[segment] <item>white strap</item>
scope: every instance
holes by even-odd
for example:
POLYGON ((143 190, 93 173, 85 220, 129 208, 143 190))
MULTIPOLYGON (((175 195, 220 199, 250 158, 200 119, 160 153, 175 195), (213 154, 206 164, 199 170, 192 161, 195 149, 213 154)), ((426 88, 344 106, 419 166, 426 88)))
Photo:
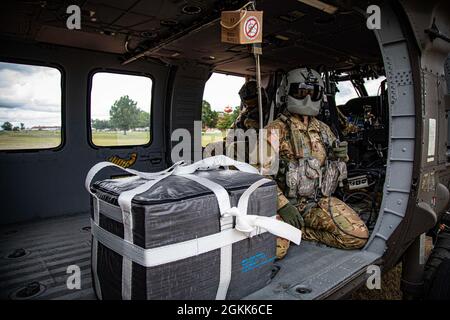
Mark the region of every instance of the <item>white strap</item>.
POLYGON ((274 117, 274 111, 275 105, 275 101, 273 100, 271 104, 269 116, 268 123, 269 125, 272 121, 273 123, 274 117))
POLYGON ((122 214, 120 207, 115 206, 104 200, 100 199, 99 200, 101 211, 103 216, 105 216, 110 219, 117 221, 115 222, 123 223, 123 219, 122 214))
POLYGON ((263 229, 275 235, 286 239, 298 245, 300 244, 301 240, 301 230, 298 229, 284 222, 268 217, 261 216, 255 215, 247 215, 242 213, 236 208, 232 208, 229 212, 231 215, 236 216, 236 224, 235 229, 238 230, 251 237, 259 233, 259 229, 263 229), (237 229, 240 228, 241 230, 237 229))
MULTIPOLYGON (((122 211, 122 215, 124 231, 124 240, 128 242, 133 243, 133 227, 134 229, 132 210, 132 200, 135 196, 144 192, 150 189, 154 185, 158 182, 172 174, 173 171, 167 171, 162 174, 158 175, 154 178, 134 189, 126 191, 120 194, 118 198, 118 203, 122 211)), ((132 279, 132 261, 124 257, 123 256, 122 265, 122 298, 125 300, 131 300, 132 291, 131 287, 132 279)))
MULTIPOLYGON (((213 191, 217 199, 221 216, 220 221, 220 230, 222 231, 233 228, 233 218, 226 214, 231 207, 230 198, 228 193, 224 187, 208 179, 198 176, 190 174, 186 174, 182 176, 198 183, 213 191)), ((225 300, 229 285, 231 280, 232 266, 232 245, 229 244, 221 247, 220 260, 219 285, 216 294, 216 300, 225 300)))
MULTIPOLYGON (((149 266, 146 257, 150 255, 154 258, 150 252, 160 252, 164 249, 170 252, 164 252, 163 257, 177 257, 181 254, 184 258, 221 248, 220 282, 216 298, 225 300, 231 278, 232 258, 232 243, 242 240, 260 233, 260 228, 267 230, 274 234, 300 244, 301 232, 297 229, 283 222, 270 218, 246 214, 250 195, 260 186, 270 181, 269 179, 262 179, 254 183, 243 193, 237 207, 231 208, 228 192, 220 185, 202 177, 190 175, 198 170, 210 170, 222 167, 234 166, 241 171, 257 174, 258 170, 249 164, 237 161, 222 155, 203 159, 191 165, 175 164, 171 167, 160 172, 152 173, 144 173, 129 169, 125 169, 109 162, 102 162, 94 166, 89 172, 86 178, 85 187, 91 194, 90 185, 95 175, 105 167, 113 166, 140 177, 149 181, 134 189, 126 191, 120 194, 118 202, 121 209, 124 228, 124 238, 117 237, 98 226, 98 221, 93 221, 97 227, 96 238, 107 247, 112 240, 114 248, 110 248, 123 256, 122 275, 122 299, 131 299, 132 265, 133 261, 145 266, 149 266), (138 194, 145 192, 158 182, 172 174, 183 176, 201 184, 214 192, 218 202, 221 215, 221 232, 217 234, 225 237, 207 241, 220 241, 213 245, 213 248, 203 252, 199 247, 199 240, 183 242, 186 247, 180 249, 181 245, 177 244, 154 249, 144 249, 133 245, 132 199, 138 194), (232 220, 229 219, 234 216, 236 217, 236 229, 225 230, 232 227, 232 220), (230 238, 225 238, 228 231, 235 235, 230 238), (174 247, 178 249, 174 251, 182 250, 176 254, 169 250, 174 247), (116 242, 122 243, 122 247, 118 244, 116 242), (189 246, 195 244, 195 248, 189 246), (127 247, 126 251, 123 246, 127 247)), ((157 265, 168 262, 154 264, 157 265)))
MULTIPOLYGON (((85 182, 86 189, 98 200, 97 196, 92 193, 90 189, 90 185, 95 175, 101 170, 107 167, 116 167, 122 170, 140 177, 149 181, 134 189, 126 191, 120 194, 118 198, 118 202, 122 212, 122 218, 124 229, 124 240, 133 243, 133 229, 132 200, 136 195, 144 192, 151 188, 155 184, 173 173, 173 169, 182 163, 177 163, 165 170, 154 173, 144 173, 131 169, 126 169, 110 162, 102 162, 95 165, 88 173, 85 182)), ((122 298, 125 300, 130 300, 132 293, 131 285, 132 279, 132 261, 124 256, 122 260, 122 298)), ((97 265, 96 258, 93 262, 94 280, 98 284, 97 265)), ((95 252, 98 246, 94 244, 95 252)), ((97 214, 96 223, 98 223, 98 212, 97 214)), ((99 207, 99 203, 97 201, 97 208, 99 207)), ((94 210, 94 217, 96 213, 96 210, 94 210)))
MULTIPOLYGON (((97 268, 98 264, 98 242, 97 238, 93 235, 92 244, 92 267, 94 282, 95 292, 97 293, 97 297, 101 300, 102 300, 102 292, 99 279, 98 276, 97 268)), ((94 218, 95 223, 99 223, 100 200, 94 194, 93 198, 93 202, 94 218)))
POLYGON ((113 163, 107 161, 103 161, 98 163, 91 168, 88 173, 85 180, 85 187, 88 192, 92 194, 90 187, 92 181, 96 174, 102 170, 107 167, 115 167, 122 170, 134 175, 138 176, 144 179, 153 179, 165 174, 174 170, 174 168, 183 164, 183 162, 181 161, 174 164, 170 167, 164 170, 157 172, 141 172, 136 170, 124 168, 113 163))
MULTIPOLYGON (((140 265, 146 267, 152 267, 177 261, 195 256, 215 250, 230 245, 248 238, 247 235, 234 229, 229 229, 221 232, 195 239, 150 249, 145 249, 139 246, 124 240, 120 237, 115 235, 99 226, 95 221, 91 220, 91 227, 92 233, 98 241, 115 252, 140 265)), ((269 231, 261 228, 256 235, 259 235, 269 231)), ((274 217, 264 217, 270 220, 279 221, 274 217)))
MULTIPOLYGON (((203 237, 155 248, 145 249, 139 246, 124 240, 120 237, 115 235, 101 227, 91 219, 91 227, 92 233, 97 240, 110 249, 132 261, 137 263, 142 266, 147 267, 152 267, 161 265, 195 256, 215 250, 225 246, 230 245, 248 238, 246 235, 234 229, 230 229, 217 233, 203 237)), ((265 233, 265 230, 261 230, 259 234, 265 233)), ((276 220, 274 217, 270 219, 276 220)))
POLYGON ((181 161, 176 163, 167 169, 159 172, 141 172, 131 169, 126 169, 110 162, 102 162, 98 163, 91 168, 88 173, 85 180, 85 187, 87 191, 91 193, 90 186, 94 177, 98 172, 107 167, 115 167, 127 172, 135 175, 147 180, 157 178, 165 175, 170 172, 176 175, 180 175, 191 174, 198 170, 211 170, 223 167, 233 166, 243 172, 258 174, 258 170, 252 166, 246 163, 237 161, 223 155, 217 155, 219 156, 210 157, 202 160, 190 165, 186 165, 181 161))
POLYGON ((237 217, 236 218, 236 222, 235 229, 246 234, 250 237, 258 233, 258 228, 262 228, 277 236, 287 239, 298 245, 301 243, 301 230, 298 229, 284 222, 267 217, 256 215, 247 215, 249 199, 253 192, 262 185, 272 181, 269 179, 264 178, 257 181, 250 186, 240 197, 237 208, 235 207, 229 209, 225 214, 237 217))
MULTIPOLYGON (((128 216, 130 216, 132 211, 132 199, 137 195, 145 192, 151 188, 154 185, 165 178, 171 175, 171 171, 158 177, 148 181, 141 185, 135 188, 121 193, 118 198, 118 203, 123 213, 124 217, 124 224, 127 224, 127 220, 131 219, 133 218, 128 216)), ((129 224, 132 226, 132 220, 129 224)), ((128 238, 124 240, 129 240, 128 238)))
POLYGON ((224 187, 210 180, 196 175, 188 174, 183 174, 182 177, 186 178, 202 185, 212 191, 215 195, 218 202, 220 214, 222 215, 229 210, 231 206, 228 192, 226 190, 224 187))
POLYGON ((226 298, 230 282, 231 282, 232 268, 232 244, 228 244, 220 248, 220 261, 219 278, 219 282, 216 294, 215 300, 225 300, 226 298))
MULTIPOLYGON (((247 212, 248 203, 250 196, 255 188, 269 181, 268 179, 261 179, 250 186, 241 196, 238 203, 237 208, 233 207, 226 210, 224 216, 221 220, 221 231, 234 226, 233 225, 233 219, 223 219, 227 217, 232 218, 238 216, 236 223, 236 228, 243 232, 249 233, 250 229, 248 226, 249 223, 248 219, 254 219, 252 218, 247 218, 240 216, 239 212, 246 214, 247 212)), ((123 217, 122 212, 119 208, 99 199, 98 202, 104 207, 102 214, 118 222, 123 223, 123 217)), ((301 237, 301 234, 298 234, 299 230, 295 228, 290 228, 283 224, 283 231, 272 230, 278 235, 287 237, 286 233, 291 233, 290 239, 296 244, 301 237)), ((260 217, 259 222, 254 222, 254 227, 252 227, 252 233, 254 228, 258 228, 263 226, 255 226, 255 224, 263 223, 264 217, 260 217)), ((186 175, 185 177, 193 180, 199 177, 193 175, 186 175)), ((271 226, 265 226, 269 228, 277 223, 271 220, 270 221, 271 226)), ((221 207, 228 207, 228 205, 223 205, 219 204, 219 211, 221 207)), ((215 197, 222 199, 222 196, 217 197, 217 192, 215 197)), ((211 181, 206 179, 204 180, 211 181)))
POLYGON ((233 166, 240 171, 249 173, 258 174, 258 170, 249 164, 243 162, 237 161, 224 155, 219 155, 217 156, 209 157, 194 163, 190 165, 177 166, 174 170, 174 175, 180 175, 191 174, 198 170, 212 170, 217 169, 220 167, 226 167, 233 166))

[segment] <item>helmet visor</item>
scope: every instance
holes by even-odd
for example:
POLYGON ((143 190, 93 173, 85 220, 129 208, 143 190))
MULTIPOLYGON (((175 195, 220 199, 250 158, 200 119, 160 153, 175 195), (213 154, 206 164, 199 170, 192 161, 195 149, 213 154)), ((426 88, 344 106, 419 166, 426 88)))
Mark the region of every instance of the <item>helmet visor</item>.
POLYGON ((239 93, 240 98, 245 102, 247 100, 251 100, 257 97, 257 86, 255 81, 249 81, 244 84, 240 90, 239 93))
POLYGON ((317 84, 303 83, 291 83, 290 85, 288 94, 292 97, 300 100, 305 98, 309 95, 310 96, 312 101, 318 101, 322 99, 323 95, 324 89, 321 85, 317 84))
POLYGON ((257 106, 258 104, 258 97, 256 96, 249 98, 243 100, 243 102, 248 108, 252 108, 257 106))

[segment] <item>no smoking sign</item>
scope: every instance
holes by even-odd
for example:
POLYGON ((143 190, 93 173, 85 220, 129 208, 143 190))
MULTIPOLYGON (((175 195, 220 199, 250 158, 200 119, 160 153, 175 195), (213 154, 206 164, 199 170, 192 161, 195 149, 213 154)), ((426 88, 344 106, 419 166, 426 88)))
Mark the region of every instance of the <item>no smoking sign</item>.
POLYGON ((221 23, 221 38, 222 42, 237 44, 249 44, 260 43, 262 42, 263 26, 263 11, 257 11, 237 10, 235 11, 222 11, 220 25, 221 23))
POLYGON ((260 27, 260 23, 258 19, 254 16, 249 16, 245 21, 243 25, 243 32, 245 36, 248 40, 255 40, 258 36, 261 28, 260 27))

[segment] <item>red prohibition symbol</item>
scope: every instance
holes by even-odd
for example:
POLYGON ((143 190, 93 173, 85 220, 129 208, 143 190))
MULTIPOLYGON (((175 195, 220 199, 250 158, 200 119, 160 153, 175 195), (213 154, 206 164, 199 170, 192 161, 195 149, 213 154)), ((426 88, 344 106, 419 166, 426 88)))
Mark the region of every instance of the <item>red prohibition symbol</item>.
POLYGON ((258 21, 254 16, 247 18, 246 22, 245 20, 244 29, 245 35, 247 38, 251 40, 255 39, 258 35, 259 31, 259 23, 258 21))

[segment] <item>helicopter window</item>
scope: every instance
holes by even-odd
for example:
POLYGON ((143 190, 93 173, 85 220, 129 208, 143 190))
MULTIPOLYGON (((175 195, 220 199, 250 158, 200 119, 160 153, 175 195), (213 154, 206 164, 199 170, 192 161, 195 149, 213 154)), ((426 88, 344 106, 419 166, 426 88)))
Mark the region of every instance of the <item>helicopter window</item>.
POLYGON ((228 75, 217 73, 213 73, 205 85, 202 106, 202 146, 204 147, 210 143, 222 140, 226 133, 226 130, 230 128, 239 114, 240 100, 238 92, 245 82, 245 77, 228 75))
POLYGON ((151 123, 152 79, 146 76, 114 73, 108 72, 96 72, 92 77, 91 93, 90 97, 91 139, 92 143, 96 146, 129 146, 144 145, 150 143, 151 123))
POLYGON ((387 79, 383 76, 382 76, 375 79, 369 79, 365 78, 364 81, 364 85, 369 96, 373 96, 380 95, 381 93, 381 83, 387 79))
POLYGON ((61 132, 62 118, 62 74, 57 68, 53 67, 4 62, 0 62, 0 150, 20 150, 51 149, 56 148, 62 144, 62 136, 61 132))
POLYGON ((335 96, 336 104, 337 105, 343 105, 348 101, 354 98, 358 98, 359 97, 357 92, 351 82, 351 81, 346 80, 348 81, 341 81, 337 83, 337 91, 335 96))

